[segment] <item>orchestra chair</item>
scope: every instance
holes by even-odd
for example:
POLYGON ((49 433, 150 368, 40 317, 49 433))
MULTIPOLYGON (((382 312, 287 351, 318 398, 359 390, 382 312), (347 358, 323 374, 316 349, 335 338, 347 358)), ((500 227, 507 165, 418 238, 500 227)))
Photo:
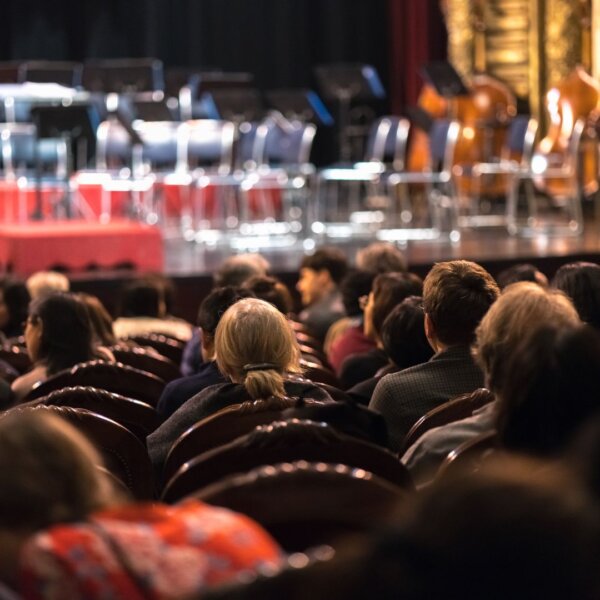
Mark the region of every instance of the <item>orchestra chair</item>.
POLYGON ((486 457, 497 449, 498 443, 496 431, 485 433, 465 442, 448 454, 440 466, 437 477, 445 476, 460 471, 476 472, 486 457))
POLYGON ((11 410, 20 411, 42 411, 63 418, 89 439, 99 452, 106 468, 119 480, 124 483, 133 497, 139 500, 152 500, 155 495, 151 463, 145 446, 132 432, 117 422, 104 416, 85 409, 66 406, 47 406, 42 404, 37 406, 17 407, 11 410))
POLYGON ((327 544, 340 548, 338 539, 347 534, 355 534, 386 526, 393 514, 407 499, 408 491, 364 470, 340 464, 331 464, 320 462, 296 461, 260 467, 244 474, 232 475, 193 494, 194 498, 245 514, 263 526, 287 552, 301 551, 319 544, 327 544))
POLYGON ((342 464, 367 471, 404 489, 413 490, 413 484, 408 471, 392 453, 374 444, 340 433, 328 424, 296 419, 279 421, 257 427, 250 433, 240 437, 227 444, 206 452, 183 465, 166 485, 162 495, 162 500, 170 503, 175 502, 210 484, 215 483, 227 476, 244 473, 258 467, 284 462, 304 461, 342 464))
POLYGON ((419 419, 411 428, 407 434, 403 444, 403 448, 400 452, 399 456, 403 456, 406 451, 425 433, 430 430, 450 423, 471 417, 475 411, 494 401, 494 394, 486 388, 479 388, 473 392, 461 395, 446 402, 431 410, 419 419))
POLYGON ((400 188, 401 211, 397 216, 394 209, 395 200, 386 195, 385 183, 390 172, 400 172, 405 170, 407 146, 410 124, 407 119, 395 116, 385 116, 378 119, 371 125, 366 145, 363 161, 350 165, 334 165, 321 170, 315 176, 314 204, 311 217, 313 234, 325 233, 331 237, 345 237, 355 234, 369 234, 382 225, 384 220, 393 214, 408 222, 411 220, 410 208, 406 194, 406 188, 400 188))
POLYGON ((151 373, 162 379, 167 383, 182 376, 179 365, 164 356, 149 352, 146 348, 133 346, 129 346, 124 344, 109 347, 117 362, 151 373))
POLYGON ((5 190, 5 198, 0 215, 0 220, 6 222, 24 222, 34 219, 50 219, 64 217, 68 212, 65 202, 69 185, 68 176, 68 155, 67 142, 63 139, 53 138, 39 139, 35 125, 28 123, 2 123, 0 127, 0 146, 3 168, 0 178, 5 190))
POLYGON ((102 389, 147 403, 155 407, 165 386, 165 382, 154 375, 119 363, 110 363, 96 360, 78 364, 69 369, 64 370, 50 377, 32 389, 25 398, 25 402, 43 397, 54 391, 67 387, 82 386, 89 386, 102 389))
POLYGON ((152 348, 178 366, 181 362, 186 342, 164 334, 152 333, 127 337, 124 341, 131 341, 143 347, 148 347, 152 348))
POLYGON ((64 406, 85 409, 101 415, 119 423, 133 433, 145 445, 146 437, 160 425, 160 420, 154 408, 147 403, 97 388, 89 386, 74 386, 60 389, 27 404, 29 406, 43 405, 48 406, 64 406))
POLYGON ((410 206, 401 212, 406 216, 391 227, 384 227, 376 232, 377 238, 386 241, 392 241, 412 239, 438 239, 443 232, 447 232, 451 242, 460 241, 459 219, 459 200, 453 175, 453 168, 455 161, 455 150, 461 127, 458 122, 445 119, 438 119, 433 122, 428 135, 430 162, 429 166, 425 171, 403 172, 395 172, 390 174, 387 179, 388 194, 392 199, 403 198, 404 189, 409 185, 416 184, 424 187, 427 201, 430 223, 428 227, 414 227, 413 211, 410 206))
MULTIPOLYGON (((227 407, 203 419, 191 427, 174 442, 168 453, 163 470, 163 482, 169 481, 179 468, 188 461, 205 452, 214 449, 250 432, 259 425, 267 424, 281 419, 281 414, 284 409, 296 407, 297 402, 294 398, 272 398, 268 400, 250 401, 227 407)), ((306 400, 306 404, 310 405, 322 403, 311 400, 306 400)))

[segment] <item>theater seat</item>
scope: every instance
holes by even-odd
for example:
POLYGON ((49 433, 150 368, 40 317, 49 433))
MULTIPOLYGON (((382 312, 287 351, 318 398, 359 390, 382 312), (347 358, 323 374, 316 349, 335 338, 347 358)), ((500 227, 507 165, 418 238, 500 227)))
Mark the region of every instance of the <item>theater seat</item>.
POLYGON ((143 401, 155 407, 165 385, 163 380, 149 373, 118 363, 109 363, 101 361, 90 361, 85 363, 81 363, 69 369, 64 370, 50 377, 32 390, 23 401, 33 400, 47 395, 51 392, 67 387, 80 386, 89 386, 99 388, 131 398, 143 401))
POLYGON ((366 470, 406 490, 413 490, 412 480, 407 470, 392 453, 378 446, 338 432, 329 425, 306 420, 293 419, 288 421, 278 421, 257 427, 251 432, 227 444, 206 452, 183 465, 165 487, 162 498, 165 502, 174 502, 198 490, 227 476, 248 471, 255 468, 285 461, 290 462, 301 460, 314 462, 337 463, 366 470))
POLYGON ((498 447, 497 432, 487 432, 465 442, 447 455, 438 472, 438 477, 453 473, 459 470, 463 471, 465 470, 474 472, 478 470, 483 460, 498 447))
POLYGON ((123 345, 116 345, 109 348, 118 362, 153 374, 167 382, 169 382, 182 376, 179 366, 169 359, 161 355, 152 354, 146 349, 142 347, 130 347, 123 345))
POLYGON ((133 336, 126 338, 136 343, 141 346, 147 346, 155 349, 162 355, 169 359, 177 365, 181 363, 185 343, 181 340, 161 334, 152 333, 150 334, 133 336))

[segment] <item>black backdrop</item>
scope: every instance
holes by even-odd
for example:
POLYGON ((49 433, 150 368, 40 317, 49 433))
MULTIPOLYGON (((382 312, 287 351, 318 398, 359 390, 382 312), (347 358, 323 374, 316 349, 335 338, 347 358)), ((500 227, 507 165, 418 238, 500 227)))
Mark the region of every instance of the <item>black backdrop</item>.
POLYGON ((388 57, 389 53, 387 0, 1 0, 0 11, 3 33, 0 37, 0 56, 1 60, 22 59, 71 59, 154 56, 162 59, 167 66, 187 66, 210 67, 252 72, 260 88, 313 85, 312 68, 319 63, 350 61, 367 62, 376 66, 384 82, 388 83, 388 57))

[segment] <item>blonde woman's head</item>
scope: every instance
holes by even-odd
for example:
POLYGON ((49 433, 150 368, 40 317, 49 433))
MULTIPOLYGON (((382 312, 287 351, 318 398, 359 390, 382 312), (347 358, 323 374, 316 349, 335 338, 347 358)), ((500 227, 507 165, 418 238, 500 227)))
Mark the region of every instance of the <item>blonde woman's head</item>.
POLYGON ((300 352, 292 329, 286 317, 272 305, 262 300, 247 297, 237 302, 226 311, 218 324, 215 335, 215 347, 216 359, 219 369, 234 381, 244 384, 250 396, 254 399, 265 399, 272 396, 281 397, 285 395, 284 378, 286 373, 300 372, 300 352))

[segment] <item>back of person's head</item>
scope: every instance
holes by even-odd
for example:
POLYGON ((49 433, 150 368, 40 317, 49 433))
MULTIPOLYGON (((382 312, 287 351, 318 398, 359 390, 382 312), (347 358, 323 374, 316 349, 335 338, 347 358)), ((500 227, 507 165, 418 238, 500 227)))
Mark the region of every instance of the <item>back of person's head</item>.
POLYGON ((564 265, 557 270, 552 282, 553 287, 562 291, 572 300, 582 320, 600 330, 600 265, 587 262, 575 262, 564 265))
POLYGON ((215 287, 233 286, 235 287, 240 286, 251 277, 261 275, 266 275, 270 268, 269 262, 265 258, 258 254, 249 253, 232 256, 226 259, 215 273, 213 278, 215 287))
POLYGON ((516 348, 525 335, 549 323, 566 326, 577 325, 580 321, 578 315, 570 300, 561 292, 542 288, 538 285, 530 282, 519 282, 507 287, 482 320, 477 330, 474 351, 476 358, 486 377, 486 385, 495 393, 509 372, 506 366, 516 348))
POLYGON ((68 292, 70 289, 70 283, 68 278, 62 273, 55 271, 38 271, 30 276, 26 281, 26 285, 32 300, 46 294, 56 292, 68 292))
POLYGON ((128 283, 123 289, 121 294, 120 311, 121 317, 142 317, 161 318, 165 316, 166 312, 166 308, 161 288, 154 281, 143 279, 139 279, 128 283))
POLYGON ((360 298, 366 296, 370 293, 375 275, 373 272, 357 269, 351 269, 344 278, 340 285, 340 290, 345 311, 347 316, 352 317, 362 315, 362 310, 360 304, 360 298))
POLYGON ((207 336, 214 338, 215 333, 220 320, 229 307, 244 298, 253 297, 253 294, 248 290, 231 286, 226 286, 213 289, 204 299, 200 305, 197 317, 197 325, 202 329, 203 337, 207 336))
POLYGON ((357 251, 356 256, 356 264, 357 268, 377 274, 389 272, 402 272, 407 270, 407 265, 406 260, 403 254, 397 247, 390 243, 384 242, 375 242, 357 251))
POLYGON ((558 600, 568 598, 589 599, 598 597, 598 517, 590 499, 575 478, 561 471, 551 471, 539 464, 513 458, 492 462, 475 475, 467 474, 443 478, 421 493, 398 531, 385 536, 368 560, 364 561, 364 588, 371 577, 372 597, 409 600, 448 598, 499 600, 540 598, 558 600))
POLYGON ((312 254, 304 257, 301 262, 300 269, 310 269, 317 272, 322 271, 327 271, 335 284, 339 285, 347 273, 348 267, 348 262, 346 257, 342 250, 334 247, 321 247, 312 254))
POLYGON ((272 304, 281 312, 286 315, 292 312, 293 306, 293 299, 287 287, 279 280, 275 277, 262 275, 252 277, 245 282, 242 287, 250 291, 256 297, 272 304))
POLYGON ((548 278, 532 264, 528 263, 521 263, 512 266, 500 272, 496 278, 498 284, 501 289, 505 288, 509 285, 522 281, 527 281, 535 283, 544 287, 548 286, 548 278))
POLYGON ((423 292, 424 310, 434 328, 438 340, 448 346, 471 343, 474 338, 476 327, 499 295, 499 288, 489 273, 478 264, 463 260, 438 263, 430 270, 424 281, 423 292))
POLYGON ((600 335, 590 326, 568 327, 552 324, 535 330, 522 341, 512 354, 511 360, 507 364, 507 372, 511 375, 505 377, 498 389, 497 431, 502 445, 511 450, 539 455, 555 455, 563 451, 586 422, 600 414, 600 335))
POLYGON ((372 329, 371 335, 376 339, 380 339, 383 323, 392 310, 397 306, 406 298, 410 296, 421 296, 423 289, 423 282, 421 278, 414 274, 406 272, 400 273, 383 273, 376 276, 373 283, 373 301, 371 317, 372 329))
POLYGON ((97 468, 103 464, 101 458, 86 438, 66 422, 58 417, 39 410, 18 410, 7 413, 0 420, 0 528, 9 530, 34 531, 55 523, 84 520, 94 511, 107 506, 111 501, 112 491, 106 476, 97 468))
POLYGON ((108 346, 116 344, 116 338, 113 331, 113 322, 110 315, 100 300, 95 296, 85 293, 77 293, 77 298, 83 302, 87 311, 90 322, 95 343, 108 346))
POLYGON ((428 361, 434 353, 427 339, 424 329, 424 314, 422 298, 418 296, 411 296, 406 298, 390 312, 384 321, 381 330, 381 338, 384 350, 391 361, 401 370, 428 361))
POLYGON ((177 293, 174 281, 169 277, 161 273, 148 273, 138 280, 143 281, 150 285, 155 287, 160 290, 161 298, 164 304, 164 311, 166 315, 171 315, 175 306, 177 293))
POLYGON ((22 331, 22 324, 27 317, 30 298, 29 292, 25 284, 21 281, 12 277, 8 277, 0 280, 0 299, 5 308, 2 312, 4 316, 0 329, 9 337, 19 335, 22 331))
POLYGON ((284 380, 285 373, 300 372, 299 360, 300 356, 299 348, 291 326, 283 314, 272 305, 260 299, 246 298, 235 303, 224 314, 217 327, 215 337, 215 347, 216 359, 219 370, 236 382, 243 383, 252 399, 265 399, 272 396, 285 397, 284 380))
POLYGON ((92 336, 92 330, 85 304, 70 293, 53 293, 34 300, 30 305, 28 321, 35 327, 40 327, 41 331, 36 356, 31 357, 37 362, 41 362, 46 365, 49 376, 59 371, 89 360, 93 357, 92 336))

